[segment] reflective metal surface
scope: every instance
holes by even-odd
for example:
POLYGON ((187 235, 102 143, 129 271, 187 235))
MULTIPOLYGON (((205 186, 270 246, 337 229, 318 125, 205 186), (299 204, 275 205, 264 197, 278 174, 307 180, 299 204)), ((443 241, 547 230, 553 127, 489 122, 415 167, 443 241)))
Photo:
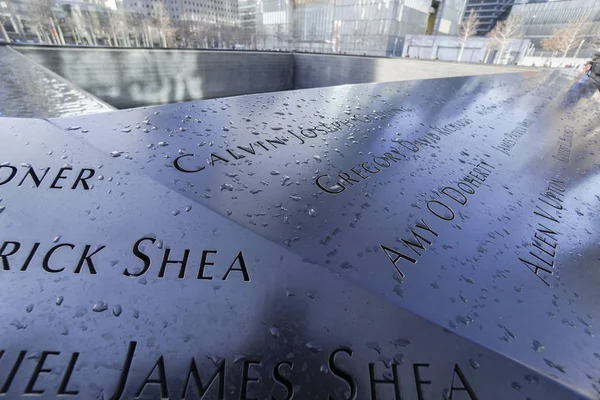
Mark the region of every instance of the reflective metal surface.
POLYGON ((80 115, 110 111, 116 109, 72 84, 54 73, 37 64, 32 60, 7 46, 0 46, 0 117, 21 117, 54 118, 58 117, 80 115))
POLYGON ((12 398, 40 389, 48 399, 72 390, 82 397, 203 398, 348 399, 533 399, 598 398, 600 361, 595 325, 599 317, 597 156, 598 102, 584 81, 576 85, 559 75, 529 74, 361 85, 204 101, 52 121, 2 120, 1 172, 3 241, 0 322, 3 326, 0 380, 12 398))

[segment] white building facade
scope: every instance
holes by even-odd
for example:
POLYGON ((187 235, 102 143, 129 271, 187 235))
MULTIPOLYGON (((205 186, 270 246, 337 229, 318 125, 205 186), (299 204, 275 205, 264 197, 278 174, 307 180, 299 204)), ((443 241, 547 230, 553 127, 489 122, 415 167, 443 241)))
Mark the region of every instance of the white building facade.
POLYGON ((154 18, 158 17, 160 5, 166 9, 169 14, 171 19, 175 21, 198 21, 223 25, 234 25, 238 23, 238 0, 124 0, 123 5, 126 10, 134 11, 145 15, 154 18))
MULTIPOLYGON (((498 49, 491 46, 490 39, 476 36, 469 39, 464 45, 461 62, 483 63, 490 64, 514 64, 521 63, 531 50, 531 41, 527 39, 514 39, 508 44, 501 55, 498 49)), ((459 36, 408 35, 405 40, 403 50, 403 55, 408 57, 429 60, 452 61, 458 61, 458 59, 462 44, 459 36)))
POLYGON ((464 9, 465 0, 446 0, 442 2, 434 0, 264 0, 259 0, 256 17, 258 47, 268 49, 294 49, 298 51, 314 51, 318 52, 380 56, 400 56, 405 36, 411 34, 424 34, 430 19, 436 20, 436 34, 455 34, 464 9))

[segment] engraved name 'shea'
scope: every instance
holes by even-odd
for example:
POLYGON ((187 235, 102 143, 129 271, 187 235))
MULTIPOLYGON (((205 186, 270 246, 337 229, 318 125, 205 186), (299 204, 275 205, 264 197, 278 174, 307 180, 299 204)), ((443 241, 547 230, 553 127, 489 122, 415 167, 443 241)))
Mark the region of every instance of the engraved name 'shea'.
MULTIPOLYGON (((160 354, 152 358, 153 362, 140 371, 140 359, 149 360, 136 341, 130 341, 126 355, 118 364, 120 368, 116 382, 113 380, 102 389, 111 400, 163 398, 180 399, 258 400, 256 391, 270 387, 270 400, 291 400, 303 397, 294 375, 306 375, 306 362, 304 368, 292 359, 279 361, 271 357, 249 356, 239 356, 232 362, 218 356, 192 357, 175 360, 160 354), (214 366, 208 372, 201 361, 205 357, 213 360, 214 366), (232 394, 231 388, 239 385, 239 397, 232 394), (184 372, 179 379, 173 379, 174 371, 184 372), (241 372, 232 371, 237 366, 241 372)), ((320 361, 321 368, 326 365, 330 372, 328 382, 320 382, 319 390, 330 393, 328 397, 349 400, 367 399, 372 400, 403 400, 408 392, 415 393, 418 400, 427 400, 437 398, 424 394, 440 391, 440 395, 447 399, 479 400, 468 376, 459 363, 448 360, 443 382, 438 379, 431 380, 430 363, 413 363, 404 367, 400 377, 402 358, 381 366, 380 362, 371 362, 363 368, 368 375, 368 384, 362 386, 348 370, 348 363, 353 361, 354 351, 348 347, 338 347, 329 354, 326 360, 320 361), (344 397, 331 397, 332 392, 339 392, 342 387, 345 391, 344 397), (386 389, 391 396, 383 396, 378 393, 386 389)), ((23 396, 36 397, 53 393, 59 398, 72 398, 80 394, 79 388, 83 386, 78 366, 85 364, 86 354, 81 352, 41 351, 34 359, 28 350, 15 351, 0 350, 0 365, 8 366, 6 376, 0 375, 0 396, 19 391, 23 396), (15 380, 16 374, 29 377, 23 381, 15 380)), ((317 374, 323 376, 321 370, 317 374)))
MULTIPOLYGON (((17 241, 4 241, 0 246, 0 259, 2 267, 0 271, 23 272, 32 270, 32 264, 41 263, 42 271, 53 274, 66 272, 65 257, 73 259, 73 274, 85 273, 96 276, 102 269, 112 271, 116 262, 112 262, 108 268, 101 268, 97 266, 99 254, 106 249, 106 245, 94 246, 87 244, 82 247, 69 242, 53 243, 49 246, 38 242, 27 244, 17 241), (62 256, 59 262, 53 261, 53 257, 58 254, 62 256)), ((162 252, 162 259, 155 256, 155 260, 160 259, 157 278, 164 278, 167 274, 167 269, 176 271, 178 279, 186 279, 186 269, 193 264, 190 255, 192 250, 186 249, 177 253, 169 247, 163 248, 162 241, 152 237, 142 237, 135 242, 132 248, 133 256, 142 262, 142 267, 135 268, 128 266, 122 271, 122 275, 128 277, 140 277, 147 273, 153 264, 150 253, 162 252), (144 247, 149 244, 154 244, 156 249, 151 251, 144 247)), ((221 257, 216 249, 204 249, 198 256, 196 280, 213 280, 213 278, 225 280, 238 276, 245 282, 250 282, 250 277, 242 251, 230 253, 224 263, 218 263, 217 258, 221 257), (215 270, 221 270, 216 277, 215 270)))

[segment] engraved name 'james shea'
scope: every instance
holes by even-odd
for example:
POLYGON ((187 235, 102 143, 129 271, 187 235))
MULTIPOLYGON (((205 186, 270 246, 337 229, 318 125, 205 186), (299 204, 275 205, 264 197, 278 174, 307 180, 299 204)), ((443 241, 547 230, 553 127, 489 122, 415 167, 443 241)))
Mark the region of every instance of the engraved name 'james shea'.
MULTIPOLYGON (((293 360, 279 361, 246 356, 230 361, 213 356, 216 365, 207 373, 205 368, 201 368, 204 357, 173 360, 159 354, 153 363, 142 369, 136 356, 137 342, 130 342, 114 388, 105 388, 105 394, 112 400, 131 398, 124 393, 134 390, 133 399, 148 399, 152 398, 257 400, 256 391, 269 387, 271 392, 270 400, 288 400, 304 398, 299 386, 292 375, 304 367, 293 360), (231 394, 231 388, 239 385, 239 397, 231 394), (173 371, 177 371, 181 375, 174 379, 173 371), (144 376, 143 380, 131 376, 144 376)), ((417 395, 418 400, 441 398, 478 400, 477 396, 466 374, 458 363, 449 363, 444 382, 434 382, 428 376, 431 363, 413 363, 405 376, 399 376, 399 363, 393 362, 383 366, 378 362, 369 363, 364 369, 368 376, 368 387, 360 386, 355 377, 347 371, 346 365, 353 360, 354 351, 346 347, 340 347, 331 352, 320 364, 327 367, 330 372, 327 383, 321 382, 316 389, 329 394, 327 398, 350 400, 364 399, 377 400, 403 400, 409 390, 417 395), (434 396, 425 396, 426 392, 433 393, 432 386, 442 390, 434 396), (332 396, 334 391, 340 392, 345 391, 344 395, 332 396), (381 395, 385 391, 389 396, 381 395)), ((42 351, 37 359, 31 362, 27 351, 23 350, 14 355, 0 349, 0 363, 10 367, 6 376, 0 376, 0 396, 19 391, 25 396, 39 396, 53 394, 62 397, 77 396, 83 383, 77 373, 79 364, 85 363, 85 356, 78 352, 70 353, 55 351, 42 351), (20 382, 14 381, 17 374, 28 377, 20 382), (51 376, 57 381, 52 383, 51 376)))
MULTIPOLYGON (((177 252, 166 246, 162 251, 162 258, 155 257, 154 261, 144 246, 148 244, 159 244, 162 249, 162 244, 152 237, 143 237, 136 241, 132 248, 132 255, 141 262, 142 267, 134 267, 134 263, 122 271, 122 275, 129 277, 140 277, 147 273, 156 262, 160 259, 157 277, 164 278, 167 273, 171 276, 176 275, 178 279, 185 279, 187 270, 193 268, 198 280, 209 280, 218 279, 225 280, 239 277, 246 282, 250 282, 250 277, 242 251, 228 253, 226 262, 220 265, 215 260, 219 251, 206 249, 201 251, 194 251, 187 249, 177 252), (167 270, 175 270, 168 273, 167 270)), ((95 263, 98 254, 107 248, 103 245, 95 246, 89 244, 77 245, 70 243, 53 243, 47 246, 39 242, 27 244, 16 241, 4 241, 0 247, 0 259, 3 271, 23 272, 38 268, 40 261, 42 270, 48 273, 55 273, 72 272, 76 274, 83 273, 95 275, 104 270, 114 270, 111 266, 102 266, 95 263), (66 267, 64 259, 66 255, 74 260, 71 268, 66 267), (58 253, 62 253, 61 262, 57 263, 53 259, 58 253)))

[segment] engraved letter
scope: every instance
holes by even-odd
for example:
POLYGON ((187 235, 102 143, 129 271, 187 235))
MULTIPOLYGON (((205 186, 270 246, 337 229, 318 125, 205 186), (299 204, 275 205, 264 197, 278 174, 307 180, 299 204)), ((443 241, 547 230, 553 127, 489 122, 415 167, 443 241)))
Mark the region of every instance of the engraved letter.
POLYGON ((65 371, 64 375, 57 393, 57 395, 76 395, 80 392, 76 390, 72 391, 67 390, 68 383, 74 369, 77 360, 79 356, 78 352, 72 353, 72 355, 68 365, 65 371))
POLYGON ((155 365, 146 378, 138 390, 135 396, 135 399, 139 399, 143 391, 148 384, 159 384, 161 393, 161 399, 168 399, 168 390, 164 363, 163 356, 160 356, 157 361, 155 365), (158 367, 158 379, 150 379, 154 372, 158 367))
POLYGON ((49 167, 45 169, 45 171, 41 178, 38 178, 38 177, 33 167, 29 167, 29 169, 21 181, 18 185, 18 186, 22 186, 22 185, 29 174, 34 182, 35 187, 40 187, 38 186, 42 183, 41 182, 45 177, 50 169, 49 167))
POLYGON ((429 200, 431 201, 427 202, 427 207, 433 214, 439 218, 444 220, 449 221, 454 219, 455 215, 452 209, 443 203, 439 201, 435 200, 429 200), (439 213, 433 210, 431 204, 439 204, 449 211, 450 215, 446 214, 446 215, 439 214, 439 213))
POLYGON ((9 241, 7 241, 3 243, 2 247, 0 247, 0 258, 2 259, 3 267, 4 270, 10 270, 10 264, 9 266, 8 256, 10 256, 16 253, 19 249, 21 245, 17 242, 9 241), (6 249, 9 244, 13 246, 11 250, 7 253, 6 254, 4 253, 6 249))
POLYGON ((84 262, 86 263, 91 274, 95 274, 97 273, 94 267, 93 260, 90 258, 106 247, 104 245, 100 246, 97 250, 92 253, 88 255, 91 245, 86 245, 84 251, 74 272, 76 273, 80 273, 83 266, 84 262))
POLYGON ((211 157, 209 161, 209 162, 213 167, 216 159, 216 161, 221 161, 227 163, 229 162, 229 160, 218 155, 214 153, 211 153, 211 157))
POLYGON ((326 177, 328 177, 328 175, 321 175, 316 178, 316 185, 322 190, 327 193, 332 194, 338 194, 346 190, 346 187, 339 183, 335 186, 330 188, 326 188, 321 184, 320 179, 326 177), (339 189, 334 189, 337 188, 339 189))
POLYGON ((191 157, 195 155, 193 154, 183 154, 185 155, 178 156, 173 162, 174 167, 179 171, 182 172, 187 173, 191 173, 198 172, 204 170, 207 166, 203 166, 197 169, 193 170, 189 170, 184 168, 180 165, 179 160, 184 157, 191 157))
POLYGON ((222 280, 226 280, 228 276, 231 271, 238 271, 242 272, 243 276, 243 280, 247 282, 251 280, 250 279, 246 266, 243 256, 241 250, 233 261, 222 280), (239 268, 233 268, 233 267, 236 262, 237 261, 239 265, 239 268))
POLYGON ((544 267, 540 266, 522 258, 518 259, 523 262, 534 274, 548 286, 550 286, 545 280, 545 279, 541 277, 538 273, 539 270, 542 270, 548 274, 552 275, 553 273, 552 271, 544 267))
POLYGON ((127 377, 129 373, 133 359, 134 353, 138 342, 133 341, 129 343, 128 350, 118 383, 117 389, 114 395, 109 400, 119 400, 122 396, 126 385, 127 377))
POLYGON ((71 170, 74 168, 70 167, 64 167, 60 169, 59 172, 54 180, 50 186, 50 188, 58 189, 62 189, 62 186, 57 186, 58 181, 62 179, 66 179, 67 177, 68 176, 63 176, 62 173, 67 170, 71 170))
POLYGON ((478 399, 473 390, 473 389, 467 381, 465 376, 458 365, 459 364, 455 364, 452 380, 451 387, 448 396, 448 400, 452 400, 454 391, 465 391, 469 396, 471 400, 476 400, 478 399), (454 387, 455 376, 458 376, 459 380, 463 386, 461 387, 454 387))
POLYGON ((7 178, 0 182, 0 186, 5 184, 12 180, 16 174, 18 170, 17 169, 15 166, 5 165, 0 165, 0 170, 3 168, 8 168, 12 171, 11 172, 7 178))
POLYGON ((466 197, 458 190, 452 187, 446 187, 441 190, 441 193, 447 196, 462 205, 465 205, 468 201, 466 197), (449 193, 446 191, 450 191, 449 193))
POLYGON ((219 376, 218 397, 219 400, 224 400, 225 362, 224 360, 220 362, 212 377, 210 379, 207 386, 205 388, 201 381, 197 367, 193 358, 192 357, 189 370, 184 386, 184 390, 181 398, 182 400, 186 398, 188 386, 191 377, 193 377, 198 391, 199 398, 203 398, 203 397, 206 392, 211 386, 217 375, 219 376))
MULTIPOLYGON (((335 357, 337 353, 342 352, 346 354, 352 359, 353 351, 350 349, 340 348, 333 351, 329 357, 328 363, 330 371, 337 377, 345 381, 350 388, 350 396, 345 400, 356 400, 357 394, 357 386, 356 382, 352 376, 347 372, 340 368, 335 364, 335 357)), ((328 397, 329 400, 334 400, 330 394, 328 397)))
POLYGON ((249 377, 249 372, 250 366, 254 364, 261 365, 261 361, 257 360, 244 360, 243 365, 241 383, 241 389, 240 400, 259 400, 254 398, 247 398, 248 383, 259 382, 259 378, 253 377, 249 377))
MULTIPOLYGON (((20 271, 24 271, 27 270, 28 266, 41 243, 37 242, 35 242, 27 258, 23 264, 20 270, 20 271)), ((1 255, 1 251, 0 249, 0 253, 1 255)))
POLYGON ((419 150, 418 146, 413 143, 409 141, 408 141, 403 140, 399 142, 400 145, 415 153, 419 151, 419 150), (406 144, 410 144, 410 147, 406 145, 406 144))
POLYGON ((424 398, 421 385, 424 384, 431 384, 431 381, 427 380, 428 381, 421 380, 419 369, 421 367, 429 367, 429 364, 413 364, 413 368, 415 379, 415 380, 417 391, 418 400, 424 400, 424 398))
POLYGON ((60 352, 48 351, 42 351, 41 355, 38 361, 35 369, 30 379, 26 388, 25 389, 24 394, 43 394, 45 390, 35 390, 34 386, 39 375, 43 373, 50 373, 53 369, 44 369, 43 365, 45 362, 48 355, 60 355, 60 352))
POLYGON ((207 259, 208 254, 211 253, 215 254, 218 252, 215 250, 203 250, 201 261, 198 274, 197 279, 212 280, 212 277, 208 276, 204 276, 204 270, 206 266, 214 265, 214 263, 212 262, 208 262, 207 259))
POLYGON ((143 275, 150 267, 151 263, 151 259, 144 253, 139 249, 139 247, 142 241, 147 240, 152 241, 150 242, 155 243, 156 239, 150 238, 144 237, 146 238, 141 238, 135 243, 133 248, 133 252, 136 257, 140 259, 144 262, 144 268, 140 272, 135 274, 130 272, 126 269, 124 270, 123 275, 137 277, 143 275))
POLYGON ((10 388, 10 387, 15 376, 26 355, 26 350, 21 350, 23 351, 20 351, 18 356, 9 373, 3 385, 0 389, 0 394, 6 394, 10 388))
POLYGON ((413 264, 417 262, 417 260, 408 256, 405 255, 384 245, 380 245, 381 247, 389 258, 402 278, 406 277, 405 276, 405 275, 400 269, 397 265, 397 263, 400 259, 401 258, 405 259, 413 264), (395 256, 393 259, 390 253, 394 254, 395 256))
POLYGON ((392 374, 393 378, 392 380, 384 379, 375 379, 374 363, 369 363, 369 371, 371 391, 371 400, 378 400, 376 385, 379 384, 394 384, 395 396, 395 400, 401 400, 400 382, 398 378, 397 371, 397 364, 395 363, 392 364, 392 374))
POLYGON ((92 169, 83 168, 80 172, 75 181, 71 189, 76 189, 80 181, 85 191, 90 189, 90 188, 87 182, 87 180, 92 178, 96 172, 92 169), (87 176, 83 176, 85 172, 89 172, 87 176))
MULTIPOLYGON (((285 400, 292 400, 294 393, 294 388, 290 380, 281 374, 279 370, 282 365, 286 365, 292 370, 294 365, 290 362, 284 361, 277 364, 274 368, 273 372, 273 376, 276 382, 283 386, 286 390, 286 396, 285 400)), ((270 399, 275 400, 275 398, 273 397, 270 399)))
POLYGON ((64 270, 64 267, 55 270, 51 268, 50 267, 48 263, 49 263, 50 258, 56 250, 60 248, 61 247, 69 247, 74 250, 75 246, 75 245, 67 243, 63 243, 55 246, 51 248, 45 256, 42 263, 42 266, 45 271, 52 273, 56 273, 60 272, 64 270))
POLYGON ((178 276, 178 279, 184 279, 185 275, 185 271, 190 250, 186 249, 185 248, 183 258, 181 261, 169 259, 169 257, 171 250, 170 248, 166 248, 158 276, 160 278, 164 278, 166 270, 167 264, 179 264, 181 265, 178 276))

